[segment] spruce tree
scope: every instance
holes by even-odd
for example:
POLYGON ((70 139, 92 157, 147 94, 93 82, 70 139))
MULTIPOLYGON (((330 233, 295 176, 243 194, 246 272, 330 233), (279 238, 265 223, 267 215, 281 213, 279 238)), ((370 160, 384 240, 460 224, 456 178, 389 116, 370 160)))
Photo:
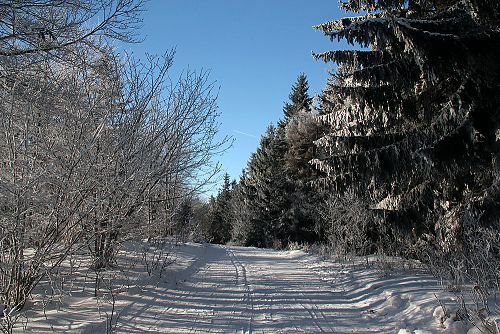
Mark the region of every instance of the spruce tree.
POLYGON ((311 111, 312 98, 308 94, 309 87, 306 75, 302 72, 298 77, 296 82, 292 88, 292 90, 289 96, 290 102, 286 102, 283 111, 286 119, 290 118, 294 115, 301 111, 311 111))
POLYGON ((247 244, 262 247, 267 247, 280 246, 287 237, 287 227, 282 219, 284 210, 288 206, 287 199, 286 178, 284 174, 283 163, 283 147, 284 143, 281 135, 277 135, 281 128, 276 129, 273 125, 269 125, 265 134, 261 137, 260 145, 257 150, 251 157, 248 163, 245 185, 249 192, 248 195, 251 200, 251 215, 249 223, 250 237, 247 244))
POLYGON ((207 241, 217 244, 226 244, 231 238, 231 228, 233 224, 233 215, 231 207, 232 188, 229 175, 225 172, 223 185, 218 193, 217 197, 211 199, 210 204, 209 217, 206 225, 206 229, 205 233, 207 241))
POLYGON ((248 201, 249 197, 245 182, 246 178, 246 172, 247 171, 243 170, 238 183, 233 186, 233 191, 231 201, 231 209, 233 213, 234 218, 231 229, 232 233, 232 240, 238 244, 243 245, 247 243, 249 232, 249 226, 248 221, 250 220, 249 209, 249 205, 248 201))
POLYGON ((304 177, 308 174, 314 173, 314 169, 310 167, 309 161, 314 157, 315 146, 312 142, 319 137, 320 131, 315 117, 317 113, 312 111, 312 99, 309 95, 309 88, 306 75, 301 73, 292 87, 292 91, 289 95, 289 101, 285 103, 283 110, 284 114, 284 120, 279 122, 279 127, 283 128, 282 132, 277 135, 281 135, 285 143, 283 153, 285 157, 287 168, 291 177, 295 179, 304 177))
POLYGON ((313 142, 321 135, 321 128, 317 118, 317 111, 313 109, 312 100, 309 96, 307 78, 303 73, 298 76, 289 96, 291 100, 284 105, 284 120, 280 123, 284 144, 284 162, 287 187, 288 205, 283 215, 283 219, 288 227, 287 241, 304 242, 311 242, 317 240, 318 236, 315 231, 318 224, 316 208, 320 198, 319 193, 311 186, 311 182, 317 177, 317 171, 309 162, 314 156, 316 148, 313 142))
POLYGON ((359 50, 337 50, 314 55, 316 59, 336 62, 337 70, 328 81, 320 104, 325 114, 320 118, 331 127, 329 133, 316 142, 325 153, 314 160, 315 166, 328 176, 317 182, 338 193, 348 190, 369 195, 369 206, 382 214, 386 222, 391 221, 407 236, 425 232, 436 235, 444 249, 460 236, 465 215, 481 213, 481 221, 485 224, 498 223, 500 190, 499 181, 499 146, 500 68, 497 63, 500 55, 499 10, 500 6, 497 1, 452 0, 446 1, 419 0, 409 1, 345 0, 341 6, 348 11, 368 13, 357 17, 348 17, 316 26, 333 40, 345 39, 348 43, 363 47, 359 50))

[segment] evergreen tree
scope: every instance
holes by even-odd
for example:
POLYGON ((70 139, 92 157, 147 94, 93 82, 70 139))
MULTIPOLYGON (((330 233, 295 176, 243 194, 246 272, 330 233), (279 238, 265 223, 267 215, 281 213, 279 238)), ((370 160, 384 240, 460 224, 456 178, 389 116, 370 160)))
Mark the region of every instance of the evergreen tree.
POLYGON ((294 115, 301 111, 311 111, 312 98, 308 94, 309 87, 306 75, 302 72, 298 77, 296 82, 292 88, 292 91, 289 96, 290 102, 286 102, 283 111, 286 119, 290 118, 294 115))
POLYGON ((318 171, 309 163, 314 157, 316 148, 313 142, 320 137, 321 128, 317 118, 317 111, 312 108, 312 99, 309 97, 307 79, 305 75, 300 73, 290 95, 290 101, 286 103, 284 108, 285 118, 280 124, 283 129, 282 133, 285 149, 283 153, 287 186, 288 206, 284 213, 283 218, 288 226, 288 241, 305 242, 315 241, 318 237, 315 231, 318 224, 316 208, 320 198, 319 194, 311 185, 311 181, 317 178, 318 171))
POLYGON ((239 182, 234 189, 232 200, 232 205, 234 216, 232 231, 232 239, 240 245, 249 246, 265 247, 268 243, 268 237, 266 236, 267 226, 266 222, 263 221, 261 207, 256 207, 254 204, 257 198, 256 189, 250 182, 246 171, 243 171, 239 182))
POLYGON ((182 239, 180 240, 187 241, 188 236, 192 231, 192 226, 194 215, 193 210, 193 206, 194 202, 192 198, 184 198, 180 204, 173 218, 174 224, 173 229, 174 227, 174 234, 182 239))
POLYGON ((210 202, 209 218, 206 223, 205 234, 207 241, 217 244, 226 244, 231 238, 231 228, 233 224, 233 216, 231 206, 232 189, 229 176, 226 172, 224 176, 224 183, 216 198, 212 198, 210 202))
POLYGON ((286 175, 290 190, 288 194, 290 205, 286 214, 289 221, 290 229, 290 240, 298 242, 310 242, 315 241, 322 237, 316 232, 319 225, 317 205, 323 201, 324 193, 315 188, 312 183, 318 176, 318 171, 309 163, 314 157, 316 149, 314 142, 320 135, 320 125, 318 124, 316 112, 308 112, 300 111, 290 119, 285 129, 286 135, 287 150, 285 156, 285 161, 286 175))
POLYGON ((287 227, 282 219, 284 210, 287 206, 287 197, 286 180, 283 167, 283 148, 284 143, 278 132, 280 128, 276 129, 270 124, 265 134, 261 139, 260 145, 256 152, 251 156, 247 168, 248 172, 245 181, 245 186, 248 192, 247 195, 251 201, 250 206, 249 237, 246 244, 263 247, 281 246, 287 235, 286 231, 287 227))
POLYGON ((233 186, 233 191, 231 201, 231 208, 234 217, 233 222, 231 229, 232 233, 232 240, 238 244, 243 245, 245 244, 247 239, 248 233, 249 220, 247 199, 248 197, 245 187, 246 172, 247 171, 243 170, 238 183, 233 186))
POLYGON ((342 7, 349 11, 369 13, 358 17, 351 17, 322 24, 316 27, 332 39, 344 39, 351 44, 361 45, 362 50, 338 50, 314 55, 318 59, 335 62, 339 66, 327 83, 321 103, 324 114, 321 119, 330 125, 330 132, 316 143, 327 153, 315 159, 315 165, 328 176, 321 181, 340 194, 349 189, 359 194, 366 193, 370 196, 370 207, 382 213, 386 220, 400 225, 406 221, 406 235, 412 227, 414 233, 430 232, 440 236, 442 247, 450 247, 450 240, 456 240, 461 231, 464 213, 480 212, 483 223, 498 223, 500 190, 499 181, 498 148, 500 94, 499 96, 500 70, 498 59, 500 55, 499 10, 500 6, 497 1, 441 1, 423 0, 407 1, 347 0, 342 2, 342 7), (423 224, 431 219, 438 224, 423 224))

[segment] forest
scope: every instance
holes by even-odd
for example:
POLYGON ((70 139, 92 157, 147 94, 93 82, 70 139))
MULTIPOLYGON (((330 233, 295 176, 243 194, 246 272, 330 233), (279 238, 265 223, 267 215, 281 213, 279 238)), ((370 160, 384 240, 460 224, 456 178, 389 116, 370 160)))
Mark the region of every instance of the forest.
MULTIPOLYGON (((493 0, 341 0, 339 6, 348 14, 343 18, 314 26, 333 42, 344 40, 353 48, 312 54, 314 60, 335 64, 319 97, 311 95, 306 73, 298 73, 278 124, 270 124, 237 181, 226 174, 218 193, 204 201, 203 188, 215 182, 223 167, 216 162, 219 155, 230 147, 232 138, 220 136, 217 90, 207 72, 188 70, 172 81, 170 74, 176 50, 142 60, 116 52, 114 42, 136 43, 143 3, 139 0, 39 0, 11 1, 0 2, 0 309, 1 331, 12 334, 39 287, 60 286, 66 265, 77 253, 89 260, 94 296, 106 289, 103 278, 116 264, 118 255, 130 240, 167 240, 289 250, 315 248, 330 259, 378 255, 397 257, 423 263, 434 276, 495 296, 500 292, 500 19, 500 2, 493 0)), ((152 253, 150 260, 163 269, 167 263, 152 253)), ((473 318, 473 310, 466 309, 464 317, 473 318)), ((493 313, 484 298, 484 312, 493 313)), ((148 264, 148 252, 143 252, 144 262, 148 264)))
POLYGON ((205 239, 215 243, 233 242, 248 246, 285 248, 291 244, 321 243, 337 254, 370 254, 379 252, 427 261, 440 261, 453 277, 457 262, 463 262, 473 281, 490 280, 498 282, 499 229, 499 157, 498 68, 496 56, 500 46, 498 36, 498 4, 493 1, 406 1, 342 1, 343 8, 352 12, 369 14, 324 23, 315 27, 333 41, 343 39, 361 49, 332 51, 312 54, 316 60, 336 63, 338 69, 329 77, 321 96, 314 101, 309 94, 306 74, 299 75, 283 108, 283 116, 277 125, 270 124, 256 152, 251 155, 239 181, 231 182, 227 174, 220 192, 208 203, 210 215, 201 221, 205 239), (478 265, 485 268, 485 272, 472 274, 478 265))

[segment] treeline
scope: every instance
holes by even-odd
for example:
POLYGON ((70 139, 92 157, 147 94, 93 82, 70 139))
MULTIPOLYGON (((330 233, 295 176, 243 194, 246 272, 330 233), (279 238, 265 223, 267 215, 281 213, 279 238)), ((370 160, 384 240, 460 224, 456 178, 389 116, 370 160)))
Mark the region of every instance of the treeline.
POLYGON ((175 82, 168 75, 174 59, 174 51, 141 62, 114 52, 113 41, 134 42, 142 4, 137 0, 81 1, 4 1, 0 6, 0 304, 1 331, 12 332, 16 312, 23 308, 31 293, 41 280, 53 280, 53 275, 70 254, 81 251, 90 256, 96 275, 113 263, 122 242, 131 237, 148 238, 178 233, 178 229, 186 230, 185 205, 196 201, 196 194, 218 171, 211 158, 226 147, 226 140, 216 141, 218 112, 213 87, 206 73, 186 72, 175 82))
POLYGON ((499 108, 500 4, 496 1, 406 1, 346 0, 340 5, 344 10, 364 14, 321 24, 315 27, 333 41, 343 39, 359 49, 331 51, 313 54, 314 58, 337 65, 316 103, 312 103, 305 75, 300 75, 283 110, 283 117, 276 126, 270 125, 238 182, 229 189, 226 185, 211 207, 223 206, 229 208, 223 218, 214 217, 226 235, 222 242, 231 240, 242 245, 265 247, 285 247, 291 243, 320 243, 328 245, 335 254, 371 254, 377 252, 423 260, 450 277, 499 287, 500 231, 500 117, 499 108))
POLYGON ((219 241, 212 238, 212 234, 219 234, 219 230, 224 231, 225 237, 222 241, 232 241, 245 246, 272 247, 286 247, 289 242, 311 242, 323 238, 317 208, 321 203, 321 196, 315 189, 312 183, 317 177, 317 171, 309 162, 314 156, 316 148, 313 141, 321 135, 321 125, 316 121, 317 113, 313 108, 306 76, 301 73, 292 89, 289 102, 284 107, 284 116, 277 126, 269 125, 267 131, 262 137, 258 149, 250 158, 247 166, 238 182, 234 181, 230 185, 229 178, 226 174, 224 185, 217 197, 210 200, 212 214, 207 223, 208 240, 219 241))

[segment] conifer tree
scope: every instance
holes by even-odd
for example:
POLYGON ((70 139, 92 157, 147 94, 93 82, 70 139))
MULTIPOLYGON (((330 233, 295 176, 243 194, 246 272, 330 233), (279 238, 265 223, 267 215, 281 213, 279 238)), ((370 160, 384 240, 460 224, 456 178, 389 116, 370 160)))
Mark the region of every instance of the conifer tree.
POLYGON ((285 144, 284 161, 287 186, 288 206, 285 210, 283 217, 288 227, 288 241, 310 242, 318 238, 315 232, 317 224, 317 213, 315 209, 319 200, 319 194, 310 184, 317 176, 317 171, 309 162, 314 156, 316 148, 313 142, 320 137, 321 129, 317 118, 317 111, 313 110, 312 101, 309 95, 306 75, 302 73, 298 77, 289 96, 291 100, 284 105, 284 120, 279 124, 283 129, 283 140, 285 144))
POLYGON ((333 40, 345 39, 349 44, 361 46, 362 50, 337 50, 314 55, 316 59, 336 62, 337 70, 328 81, 321 103, 324 114, 321 119, 330 126, 330 132, 316 143, 327 153, 314 160, 315 165, 327 175, 321 183, 340 193, 350 189, 358 193, 368 193, 370 198, 369 207, 383 213, 385 220, 400 224, 407 220, 406 229, 438 235, 444 249, 459 236, 465 212, 481 213, 481 220, 485 223, 498 221, 500 192, 498 166, 499 109, 500 103, 498 92, 500 80, 498 61, 500 55, 499 12, 500 4, 496 1, 453 0, 447 1, 420 0, 411 1, 345 0, 341 6, 348 11, 369 13, 356 17, 348 17, 316 26, 333 40), (424 221, 434 222, 425 226, 424 221))
POLYGON ((312 98, 308 94, 309 87, 306 75, 302 72, 298 77, 296 82, 292 88, 292 90, 289 96, 290 102, 286 102, 283 110, 285 117, 285 119, 289 119, 300 111, 311 111, 312 98))
POLYGON ((234 217, 233 223, 231 228, 232 234, 232 240, 238 244, 242 245, 246 244, 246 240, 248 239, 248 229, 249 225, 248 222, 250 219, 248 212, 249 212, 248 197, 247 190, 245 184, 246 176, 246 172, 247 171, 243 170, 239 180, 233 187, 233 191, 231 201, 231 209, 233 213, 234 217))
POLYGON ((231 202, 232 192, 231 183, 229 179, 229 174, 225 173, 224 176, 224 183, 216 198, 212 198, 210 201, 210 209, 208 221, 206 223, 206 228, 205 235, 209 242, 216 244, 226 244, 231 238, 231 227, 233 224, 233 216, 231 208, 231 202))
POLYGON ((249 246, 265 247, 269 243, 269 239, 266 234, 268 229, 265 221, 263 221, 262 208, 254 205, 257 197, 256 187, 249 181, 247 172, 244 169, 239 182, 234 189, 232 200, 232 207, 234 215, 232 230, 232 239, 240 245, 249 246))
POLYGON ((283 110, 284 114, 284 120, 279 122, 279 127, 285 128, 281 134, 285 143, 283 153, 287 164, 287 168, 292 174, 294 179, 299 174, 308 173, 314 170, 310 167, 309 162, 314 156, 312 153, 315 149, 313 142, 319 135, 319 130, 314 116, 316 112, 312 112, 312 99, 309 95, 309 88, 306 75, 301 73, 292 87, 292 91, 289 95, 289 101, 285 103, 283 110))
POLYGON ((251 200, 251 211, 249 225, 250 236, 246 244, 262 247, 280 246, 287 236, 287 227, 282 219, 284 210, 288 206, 287 197, 286 180, 283 167, 283 154, 284 150, 282 136, 278 134, 282 129, 269 125, 267 129, 266 134, 262 136, 259 147, 249 160, 247 168, 247 175, 245 181, 245 185, 248 191, 248 195, 251 200))

